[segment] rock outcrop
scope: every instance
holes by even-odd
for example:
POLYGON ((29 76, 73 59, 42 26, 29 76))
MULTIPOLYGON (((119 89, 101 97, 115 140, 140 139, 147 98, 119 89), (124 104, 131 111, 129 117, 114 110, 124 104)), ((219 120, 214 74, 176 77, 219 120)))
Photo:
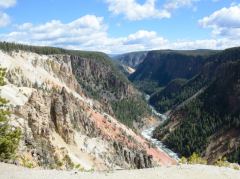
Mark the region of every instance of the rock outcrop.
POLYGON ((115 60, 116 60, 122 64, 130 67, 134 69, 135 69, 139 66, 138 65, 142 63, 146 57, 148 53, 147 51, 142 51, 138 52, 134 52, 118 55, 111 57, 115 60))

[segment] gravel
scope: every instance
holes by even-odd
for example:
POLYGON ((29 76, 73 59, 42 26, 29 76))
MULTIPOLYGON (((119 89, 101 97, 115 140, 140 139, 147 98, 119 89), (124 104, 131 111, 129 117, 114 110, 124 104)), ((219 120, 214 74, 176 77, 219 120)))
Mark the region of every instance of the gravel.
POLYGON ((109 172, 91 172, 69 171, 48 170, 36 169, 30 169, 8 164, 0 163, 0 179, 96 179, 156 179, 215 179, 236 179, 240 178, 240 171, 222 167, 223 168, 213 166, 197 165, 183 165, 167 167, 162 167, 149 169, 133 170, 124 170, 109 172))

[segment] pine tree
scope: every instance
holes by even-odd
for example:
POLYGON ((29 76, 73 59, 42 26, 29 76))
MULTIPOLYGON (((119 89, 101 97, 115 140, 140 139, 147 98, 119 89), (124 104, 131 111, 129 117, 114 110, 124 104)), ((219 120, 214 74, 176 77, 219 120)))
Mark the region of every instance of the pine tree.
MULTIPOLYGON (((8 118, 8 117, 10 114, 9 110, 7 108, 7 100, 3 98, 0 97, 0 161, 3 161, 14 158, 15 156, 15 152, 18 146, 21 134, 21 133, 20 129, 15 129, 8 124, 9 119, 8 118)), ((0 68, 0 86, 2 86, 5 84, 4 81, 5 72, 7 72, 4 69, 0 68)))

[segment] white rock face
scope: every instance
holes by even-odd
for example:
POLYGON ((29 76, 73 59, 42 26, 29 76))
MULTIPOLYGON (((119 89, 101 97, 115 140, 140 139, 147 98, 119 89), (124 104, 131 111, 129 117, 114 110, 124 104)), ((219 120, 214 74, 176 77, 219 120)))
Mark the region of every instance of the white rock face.
POLYGON ((9 103, 13 105, 14 106, 20 105, 20 106, 25 104, 28 100, 31 95, 31 94, 33 90, 32 88, 24 87, 18 87, 12 84, 7 84, 7 85, 0 87, 0 95, 4 98, 9 100, 9 103))
MULTIPOLYGON (((0 67, 7 68, 7 85, 0 87, 0 96, 8 100, 10 105, 14 110, 27 104, 33 92, 37 92, 40 88, 51 92, 53 89, 60 90, 64 88, 78 100, 80 100, 91 109, 94 103, 91 99, 85 97, 81 92, 80 87, 71 73, 71 64, 66 60, 69 56, 59 55, 50 55, 52 56, 43 55, 27 52, 13 52, 10 54, 0 51, 0 67)), ((109 167, 109 161, 104 161, 105 156, 109 149, 109 144, 100 138, 92 138, 79 131, 74 130, 75 138, 73 142, 74 145, 67 144, 61 136, 57 132, 53 131, 48 140, 51 144, 57 154, 56 155, 59 159, 63 158, 66 153, 74 163, 79 164, 86 170, 95 169, 105 169, 109 167)), ((11 124, 22 128, 23 132, 32 137, 33 137, 32 127, 28 126, 29 119, 21 117, 23 114, 13 114, 12 117, 11 124)), ((26 155, 28 149, 21 140, 20 155, 26 155)), ((40 127, 43 120, 49 122, 48 119, 43 119, 39 116, 38 122, 40 127)), ((35 160, 32 156, 30 160, 35 160)))

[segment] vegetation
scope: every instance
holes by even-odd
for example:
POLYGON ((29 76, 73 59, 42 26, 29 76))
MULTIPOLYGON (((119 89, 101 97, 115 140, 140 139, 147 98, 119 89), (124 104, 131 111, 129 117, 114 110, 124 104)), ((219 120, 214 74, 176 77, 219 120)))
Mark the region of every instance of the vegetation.
POLYGON ((0 49, 7 52, 20 51, 27 51, 39 54, 49 55, 56 54, 69 54, 78 56, 79 55, 86 58, 99 58, 99 56, 104 56, 104 54, 100 52, 96 52, 72 50, 68 50, 60 48, 54 47, 40 46, 36 46, 13 43, 5 42, 0 42, 0 49))
MULTIPOLYGON (((7 160, 12 159, 15 157, 15 152, 18 146, 21 134, 21 133, 20 129, 15 129, 8 124, 9 119, 8 118, 8 117, 10 113, 7 109, 7 101, 3 98, 0 97, 0 160, 3 161, 7 160)), ((0 86, 4 85, 4 81, 5 71, 4 69, 0 68, 0 86)))
POLYGON ((91 71, 88 71, 88 75, 83 74, 80 72, 84 71, 85 67, 84 65, 76 63, 73 68, 76 77, 78 81, 81 85, 85 92, 89 96, 105 103, 107 102, 111 106, 116 117, 122 122, 130 127, 134 126, 133 125, 133 121, 136 121, 148 114, 149 108, 145 100, 143 100, 138 92, 132 87, 130 83, 121 73, 116 70, 114 66, 108 66, 96 60, 92 59, 87 59, 90 61, 89 65, 92 65, 91 71))
POLYGON ((20 157, 21 161, 21 164, 23 167, 32 168, 36 167, 33 162, 29 161, 29 159, 27 157, 23 156, 20 157))
POLYGON ((235 151, 227 155, 226 157, 228 161, 234 163, 234 162, 238 162, 240 165, 240 145, 235 151))
POLYGON ((162 90, 163 88, 164 87, 159 87, 158 82, 149 80, 144 80, 142 81, 134 81, 134 85, 141 91, 142 91, 147 94, 153 94, 154 92, 158 92, 162 90))
POLYGON ((142 118, 146 115, 150 113, 150 110, 146 103, 143 99, 137 99, 131 98, 133 99, 123 99, 119 101, 112 102, 112 105, 114 113, 119 120, 126 125, 130 127, 133 127, 133 121, 136 121, 142 118))
POLYGON ((71 159, 68 155, 65 155, 64 159, 63 157, 63 160, 67 169, 72 170, 70 169, 74 169, 75 166, 71 159))
POLYGON ((230 163, 228 162, 226 157, 222 158, 221 158, 216 161, 214 165, 221 167, 229 167, 230 165, 230 163))
POLYGON ((171 109, 175 106, 179 104, 190 97, 194 94, 195 94, 202 84, 198 84, 194 81, 195 82, 191 85, 185 86, 185 85, 187 81, 186 79, 175 79, 171 81, 166 87, 152 95, 149 102, 150 102, 150 104, 154 106, 156 110, 162 113, 163 113, 171 109))
MULTIPOLYGON (((207 164, 207 160, 204 159, 199 155, 195 153, 193 153, 189 158, 183 157, 181 158, 179 162, 182 164, 201 164, 205 165, 207 164)), ((214 166, 223 167, 231 168, 236 170, 240 170, 240 165, 228 162, 226 157, 223 158, 219 158, 215 163, 213 163, 214 166)))
POLYGON ((199 154, 193 153, 189 158, 183 157, 181 158, 180 163, 185 164, 207 164, 207 161, 200 156, 199 154))
MULTIPOLYGON (((214 79, 210 84, 204 91, 204 92, 194 99, 187 103, 179 109, 175 111, 173 115, 177 115, 180 120, 180 123, 174 131, 170 132, 165 142, 168 146, 182 155, 182 156, 189 157, 194 153, 203 154, 207 147, 209 143, 209 137, 222 131, 226 132, 234 129, 239 132, 240 126, 239 90, 240 91, 239 83, 240 71, 239 73, 240 66, 240 62, 238 61, 236 62, 230 62, 221 64, 216 71, 217 76, 214 79)), ((239 151, 235 150, 232 154, 227 157, 234 162, 240 162, 239 157, 239 151)), ((163 131, 167 130, 163 127, 156 128, 155 135, 157 136, 161 135, 163 131)))
POLYGON ((139 85, 139 89, 141 89, 149 94, 153 94, 153 93, 158 91, 158 88, 164 87, 169 84, 172 80, 179 78, 187 79, 188 80, 192 78, 199 73, 204 63, 205 59, 208 55, 212 54, 211 51, 205 51, 207 52, 202 54, 198 51, 180 51, 163 50, 159 51, 150 51, 144 61, 140 64, 135 72, 128 77, 133 82, 139 85))
POLYGON ((169 147, 178 152, 182 155, 187 157, 191 156, 195 152, 201 154, 205 150, 208 143, 208 137, 212 135, 218 131, 223 129, 227 130, 231 128, 236 128, 240 127, 240 116, 236 117, 232 117, 228 115, 224 117, 219 116, 219 114, 212 114, 206 111, 203 104, 200 100, 195 100, 187 105, 180 110, 184 111, 187 115, 183 117, 185 118, 183 123, 173 132, 169 136, 165 142, 169 147))

